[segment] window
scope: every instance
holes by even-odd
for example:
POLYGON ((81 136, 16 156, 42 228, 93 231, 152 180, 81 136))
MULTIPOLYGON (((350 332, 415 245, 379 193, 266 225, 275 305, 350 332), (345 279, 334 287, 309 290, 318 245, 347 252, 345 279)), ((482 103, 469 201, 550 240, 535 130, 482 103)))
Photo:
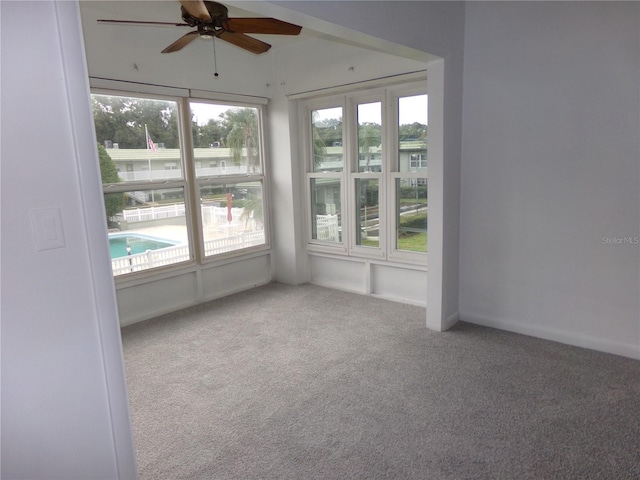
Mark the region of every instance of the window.
POLYGON ((264 163, 262 153, 262 111, 260 106, 228 105, 178 98, 93 94, 92 100, 111 250, 113 273, 117 276, 188 262, 199 262, 247 250, 266 247, 264 204, 264 163), (191 150, 184 151, 184 135, 190 135, 191 150), (189 112, 192 121, 184 122, 182 111, 189 112))
POLYGON ((426 154, 417 154, 414 153, 410 154, 410 168, 413 169, 417 169, 426 168, 427 164, 426 163, 426 154))
POLYGON ((382 109, 381 102, 372 102, 374 103, 358 104, 357 108, 358 154, 359 152, 358 172, 378 172, 382 171, 382 109))
POLYGON ((312 229, 312 239, 338 243, 342 242, 342 228, 340 219, 341 215, 340 201, 341 195, 340 180, 336 179, 310 178, 311 189, 312 229))
POLYGON ((426 262, 428 199, 427 123, 428 101, 425 84, 414 83, 301 102, 301 110, 308 120, 305 145, 309 161, 307 179, 310 217, 308 243, 311 250, 408 262, 426 262))
POLYGON ((342 172, 344 161, 343 134, 342 122, 343 116, 343 109, 340 105, 336 107, 324 108, 311 111, 313 159, 312 172, 342 172))
MULTIPOLYGON (((382 124, 382 101, 373 101, 373 102, 354 100, 356 118, 355 119, 357 154, 357 171, 351 175, 354 189, 352 196, 354 200, 354 228, 353 232, 354 247, 362 247, 379 250, 381 246, 381 216, 380 193, 382 174, 384 168, 382 160, 383 145, 382 124)), ((352 124, 346 127, 349 131, 352 124)), ((370 251, 366 254, 375 254, 370 251)))
POLYGON ((308 178, 311 203, 311 239, 337 244, 342 243, 342 226, 341 222, 342 212, 342 193, 344 156, 343 137, 343 105, 312 109, 310 113, 311 123, 310 143, 311 171, 308 178))
POLYGON ((427 122, 428 98, 426 94, 404 96, 400 93, 397 98, 397 162, 398 172, 395 176, 394 215, 392 220, 394 227, 394 241, 393 248, 396 253, 404 252, 427 253, 427 177, 427 122))
POLYGON ((380 247, 380 216, 379 193, 379 179, 373 179, 355 178, 356 203, 355 208, 356 229, 355 233, 356 245, 371 247, 380 247))
POLYGON ((191 100, 190 105, 198 127, 193 138, 194 157, 199 164, 195 170, 200 207, 204 257, 211 257, 223 253, 265 244, 263 177, 261 118, 260 110, 253 107, 217 104, 191 100))

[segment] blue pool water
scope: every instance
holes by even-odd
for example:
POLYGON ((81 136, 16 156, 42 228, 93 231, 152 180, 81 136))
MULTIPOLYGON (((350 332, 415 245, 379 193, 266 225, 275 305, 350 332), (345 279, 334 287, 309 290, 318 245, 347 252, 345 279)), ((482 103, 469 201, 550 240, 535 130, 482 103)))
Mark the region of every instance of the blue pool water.
POLYGON ((111 259, 122 257, 128 255, 127 246, 131 247, 131 254, 143 253, 148 250, 155 250, 176 245, 177 243, 169 240, 156 238, 138 234, 114 234, 109 236, 109 240, 111 255, 111 259))

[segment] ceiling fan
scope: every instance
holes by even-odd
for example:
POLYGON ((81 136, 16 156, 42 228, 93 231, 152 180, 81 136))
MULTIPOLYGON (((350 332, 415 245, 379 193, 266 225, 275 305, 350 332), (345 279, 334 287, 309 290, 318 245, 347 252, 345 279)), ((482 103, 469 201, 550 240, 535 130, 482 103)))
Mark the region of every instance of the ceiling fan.
POLYGON ((299 35, 302 27, 273 18, 247 18, 243 17, 229 18, 227 7, 217 2, 205 0, 179 0, 181 7, 182 18, 185 23, 121 20, 98 20, 99 23, 150 25, 167 25, 185 27, 193 27, 197 29, 184 35, 163 50, 162 53, 167 53, 179 51, 198 37, 210 38, 214 37, 237 46, 255 54, 262 54, 271 48, 270 44, 249 36, 245 34, 299 35))

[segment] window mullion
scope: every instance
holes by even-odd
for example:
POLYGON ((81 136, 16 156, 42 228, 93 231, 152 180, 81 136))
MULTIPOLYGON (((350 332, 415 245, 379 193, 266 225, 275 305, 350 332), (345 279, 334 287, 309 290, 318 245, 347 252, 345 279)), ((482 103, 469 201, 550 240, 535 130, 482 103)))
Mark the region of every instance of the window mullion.
POLYGON ((396 198, 395 185, 396 172, 398 171, 398 130, 397 126, 399 122, 398 117, 398 97, 388 90, 385 99, 387 107, 385 114, 386 125, 384 130, 387 139, 385 147, 386 159, 385 189, 386 193, 386 233, 385 237, 386 241, 386 252, 387 258, 390 258, 393 251, 396 247, 395 242, 395 234, 397 227, 397 220, 396 212, 398 199, 396 198))
POLYGON ((345 244, 348 232, 345 223, 348 216, 345 209, 348 202, 345 183, 349 163, 348 152, 349 139, 345 136, 346 105, 344 96, 326 99, 320 102, 307 102, 303 110, 304 124, 304 140, 303 147, 307 162, 306 189, 308 201, 306 210, 308 214, 307 228, 308 242, 317 250, 338 252, 342 253, 346 252, 345 244), (340 130, 336 128, 340 123, 340 130))
POLYGON ((189 237, 189 244, 192 245, 192 253, 196 262, 201 264, 204 253, 203 250, 203 238, 201 226, 201 215, 199 197, 199 190, 195 172, 195 167, 191 129, 191 111, 189 107, 188 99, 182 98, 179 103, 179 135, 180 141, 186 192, 185 193, 185 202, 188 202, 187 215, 188 220, 187 225, 189 237))
POLYGON ((112 193, 119 193, 128 192, 134 190, 152 190, 176 188, 184 188, 185 184, 184 180, 173 180, 169 181, 160 181, 131 183, 111 183, 103 184, 103 193, 107 194, 112 193))

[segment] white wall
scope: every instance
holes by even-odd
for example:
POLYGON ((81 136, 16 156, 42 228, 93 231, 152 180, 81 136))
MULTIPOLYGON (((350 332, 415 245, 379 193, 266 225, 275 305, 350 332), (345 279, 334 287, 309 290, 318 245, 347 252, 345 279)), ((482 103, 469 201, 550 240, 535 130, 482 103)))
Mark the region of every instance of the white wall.
POLYGON ((192 265, 163 272, 152 276, 132 279, 120 278, 116 286, 117 299, 120 325, 125 326, 229 295, 269 283, 272 279, 271 274, 271 256, 268 250, 258 252, 203 265, 192 265))
POLYGON ((271 218, 273 246, 273 279, 284 283, 295 284, 308 282, 303 224, 305 199, 303 185, 298 181, 303 166, 295 154, 297 142, 297 128, 295 102, 288 101, 284 95, 274 97, 269 105, 267 130, 269 139, 270 175, 271 218))
POLYGON ((88 94, 87 76, 76 4, 72 2, 4 2, 0 3, 1 22, 2 92, 2 194, 1 293, 2 369, 1 440, 2 478, 21 479, 108 479, 136 477, 114 288, 110 274, 99 176, 88 94), (24 19, 28 19, 36 35, 25 35, 24 19), (42 220, 34 228, 34 215, 42 220))
POLYGON ((460 270, 460 310, 462 319, 546 338, 640 358, 640 247, 635 241, 640 234, 640 4, 633 2, 470 2, 466 10, 460 270), (631 237, 632 244, 605 243, 607 238, 631 237))
MULTIPOLYGON (((342 1, 287 0, 268 2, 354 31, 351 37, 358 38, 358 32, 391 42, 399 46, 403 46, 445 58, 451 55, 458 56, 462 51, 462 44, 464 24, 464 2, 438 1, 417 2, 413 1, 369 1, 365 3, 361 1, 342 1)), ((397 49, 398 54, 402 54, 402 49, 397 49)), ((461 62, 461 58, 457 58, 456 62, 461 62)))

